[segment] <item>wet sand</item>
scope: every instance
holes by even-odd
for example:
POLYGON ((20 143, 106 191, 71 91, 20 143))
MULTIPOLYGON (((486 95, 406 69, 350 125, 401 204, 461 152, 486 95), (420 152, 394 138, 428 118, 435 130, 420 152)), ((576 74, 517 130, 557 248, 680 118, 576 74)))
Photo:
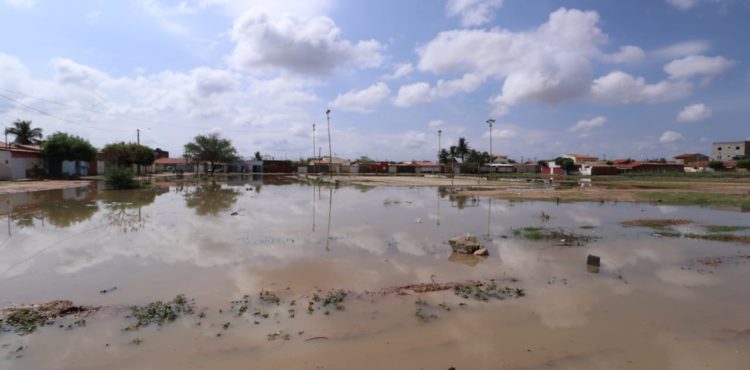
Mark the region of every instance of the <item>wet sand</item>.
POLYGON ((19 181, 5 182, 0 185, 0 194, 11 194, 29 192, 45 191, 50 190, 83 187, 90 186, 93 182, 86 180, 44 180, 42 181, 32 180, 30 181, 19 181))

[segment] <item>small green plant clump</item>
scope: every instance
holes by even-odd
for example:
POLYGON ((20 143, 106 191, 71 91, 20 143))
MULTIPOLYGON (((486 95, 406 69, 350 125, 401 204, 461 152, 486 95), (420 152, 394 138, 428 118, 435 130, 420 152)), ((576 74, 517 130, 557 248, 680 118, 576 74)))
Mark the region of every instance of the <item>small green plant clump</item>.
POLYGON ((520 298, 525 296, 525 291, 520 288, 500 287, 493 282, 487 285, 475 286, 458 286, 454 288, 454 294, 465 299, 473 299, 486 302, 492 299, 502 300, 508 298, 520 298))
POLYGON ((431 320, 432 319, 437 319, 438 317, 437 315, 433 314, 429 314, 425 312, 422 307, 418 307, 415 312, 415 316, 421 321, 426 322, 431 320))
POLYGON ((274 304, 278 305, 281 303, 281 299, 274 293, 269 291, 264 290, 260 292, 260 300, 265 303, 270 304, 274 304))
POLYGON ((135 175, 133 171, 129 168, 123 167, 114 167, 105 171, 105 182, 108 188, 116 190, 134 189, 139 187, 139 186, 135 179, 135 175))
POLYGON ((33 333, 38 328, 36 327, 46 325, 47 319, 41 314, 35 310, 27 308, 24 308, 15 310, 5 317, 5 318, 1 323, 4 330, 6 325, 9 327, 16 333, 20 335, 25 335, 33 333))
POLYGON ((131 306, 131 312, 127 317, 136 320, 135 324, 124 329, 124 331, 137 330, 142 327, 148 326, 151 324, 155 324, 159 326, 163 326, 174 321, 183 314, 192 314, 195 307, 193 301, 187 299, 185 295, 179 294, 173 300, 166 302, 158 301, 150 303, 144 306, 131 306))
MULTIPOLYGON (((308 302, 307 313, 310 314, 314 313, 315 309, 322 309, 327 307, 332 306, 338 311, 342 311, 346 308, 343 303, 348 294, 348 292, 342 289, 338 289, 340 290, 330 291, 326 293, 325 297, 322 297, 316 293, 314 293, 308 302), (318 305, 316 308, 316 303, 318 305)), ((325 315, 329 315, 330 311, 327 310, 323 312, 325 315)))
POLYGON ((746 226, 733 226, 713 225, 708 225, 710 226, 705 226, 706 230, 711 233, 724 233, 740 231, 746 230, 750 228, 750 227, 746 226))
POLYGON ((660 229, 670 227, 672 226, 685 225, 693 223, 692 221, 681 219, 636 219, 638 220, 633 220, 622 222, 623 227, 643 227, 655 229, 660 229))
POLYGON ((282 340, 287 341, 291 339, 291 336, 287 333, 280 331, 276 331, 278 332, 271 333, 267 335, 267 340, 270 341, 274 341, 279 338, 284 339, 282 340))

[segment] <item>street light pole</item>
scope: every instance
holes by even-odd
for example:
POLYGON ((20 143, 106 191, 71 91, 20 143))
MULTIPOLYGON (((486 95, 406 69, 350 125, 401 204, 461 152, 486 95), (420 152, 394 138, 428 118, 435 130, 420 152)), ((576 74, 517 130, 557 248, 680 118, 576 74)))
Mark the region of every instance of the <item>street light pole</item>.
POLYGON ((494 157, 492 145, 492 136, 493 126, 496 120, 492 119, 487 119, 487 123, 489 127, 489 137, 490 143, 489 147, 490 153, 489 151, 490 157, 490 167, 489 165, 490 171, 488 175, 488 179, 491 178, 492 171, 493 167, 492 165, 494 162, 494 157))
POLYGON ((438 162, 437 160, 438 165, 441 165, 440 161, 440 157, 442 148, 441 143, 441 138, 442 130, 438 130, 437 133, 438 131, 438 162))
POLYGON ((330 121, 330 114, 331 110, 327 109, 326 113, 327 123, 328 136, 329 150, 329 178, 332 179, 332 146, 331 142, 330 121))
POLYGON ((313 157, 312 155, 313 163, 313 169, 315 173, 317 173, 316 158, 315 154, 316 142, 315 143, 316 137, 315 138, 316 130, 316 125, 314 122, 312 125, 313 150, 313 157))

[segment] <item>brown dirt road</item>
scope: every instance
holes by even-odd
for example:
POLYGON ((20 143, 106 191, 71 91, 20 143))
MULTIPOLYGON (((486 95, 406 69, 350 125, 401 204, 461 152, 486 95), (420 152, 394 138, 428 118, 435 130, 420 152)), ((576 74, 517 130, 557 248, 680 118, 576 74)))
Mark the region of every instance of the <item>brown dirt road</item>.
POLYGON ((92 185, 92 181, 84 180, 45 180, 41 181, 13 181, 0 184, 0 194, 11 194, 27 192, 41 191, 59 189, 83 187, 92 185))

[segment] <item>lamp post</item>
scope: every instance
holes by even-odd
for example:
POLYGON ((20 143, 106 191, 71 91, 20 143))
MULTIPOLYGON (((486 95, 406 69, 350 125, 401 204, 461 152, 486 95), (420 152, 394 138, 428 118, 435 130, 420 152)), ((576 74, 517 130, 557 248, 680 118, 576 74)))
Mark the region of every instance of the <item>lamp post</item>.
POLYGON ((328 135, 329 151, 329 178, 332 179, 332 147, 331 142, 330 121, 330 114, 331 110, 327 108, 326 112, 327 124, 328 135))
POLYGON ((314 122, 312 125, 312 129, 313 149, 313 154, 312 158, 313 160, 313 169, 314 173, 317 173, 316 158, 315 154, 316 142, 315 143, 316 137, 315 138, 316 129, 316 125, 314 122))
POLYGON ((489 127, 489 137, 490 143, 489 147, 490 153, 490 158, 491 162, 493 161, 492 142, 492 132, 495 121, 494 119, 489 119, 486 121, 489 127))
POLYGON ((437 160, 438 165, 441 165, 440 158, 442 148, 441 144, 441 140, 442 130, 439 130, 437 131, 438 135, 438 162, 437 160))

